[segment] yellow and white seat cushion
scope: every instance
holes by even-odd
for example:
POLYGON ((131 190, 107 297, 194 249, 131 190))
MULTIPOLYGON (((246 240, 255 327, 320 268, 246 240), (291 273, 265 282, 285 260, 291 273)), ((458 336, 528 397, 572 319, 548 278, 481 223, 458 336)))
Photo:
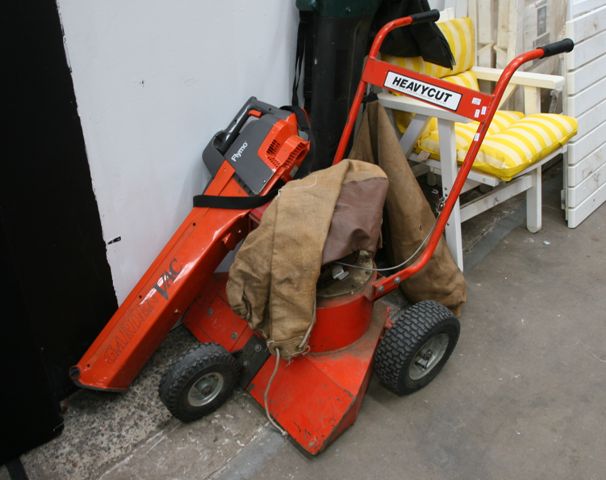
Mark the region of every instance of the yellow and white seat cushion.
MULTIPOLYGON (((498 111, 495 115, 472 168, 496 176, 506 182, 522 171, 564 145, 578 130, 577 120, 569 116, 554 114, 535 114, 524 117, 524 113, 512 111, 498 111)), ((455 57, 455 65, 451 70, 426 62, 421 58, 402 58, 385 56, 385 60, 405 68, 441 78, 446 81, 475 90, 479 90, 478 82, 473 72, 469 70, 473 65, 475 57, 475 36, 472 22, 467 16, 437 23, 447 39, 455 57)), ((427 152, 432 159, 439 159, 439 143, 437 123, 434 117, 429 123, 419 138, 415 149, 417 153, 427 152)), ((462 163, 478 126, 477 121, 468 123, 455 123, 457 160, 462 163)), ((396 121, 399 128, 403 131, 409 122, 409 117, 396 114, 396 121)))

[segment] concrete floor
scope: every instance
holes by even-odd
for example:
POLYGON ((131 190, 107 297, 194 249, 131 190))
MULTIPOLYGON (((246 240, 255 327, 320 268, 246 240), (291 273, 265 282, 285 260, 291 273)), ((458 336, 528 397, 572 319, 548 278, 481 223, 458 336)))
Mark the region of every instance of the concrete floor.
MULTIPOLYGON (((537 234, 529 234, 522 226, 524 219, 523 199, 515 199, 465 225, 466 270, 469 298, 461 317, 462 335, 451 360, 433 383, 411 397, 395 397, 373 379, 356 424, 315 460, 307 458, 268 426, 265 416, 247 395, 239 393, 211 417, 186 426, 171 418, 157 398, 158 378, 170 360, 194 342, 182 328, 174 331, 127 394, 113 395, 82 391, 70 398, 64 435, 22 457, 31 479, 264 479, 353 478, 412 479, 605 479, 606 463, 606 204, 575 230, 566 228, 559 205, 560 172, 554 171, 545 183, 544 229, 537 234)), ((3 468, 0 480, 9 478, 3 468)))

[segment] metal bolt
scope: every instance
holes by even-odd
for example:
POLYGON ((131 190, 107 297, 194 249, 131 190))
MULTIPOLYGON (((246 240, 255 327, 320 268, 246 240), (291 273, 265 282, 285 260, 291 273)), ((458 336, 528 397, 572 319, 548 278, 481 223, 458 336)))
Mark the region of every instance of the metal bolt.
POLYGON ((400 284, 401 280, 400 277, 396 277, 394 280, 395 285, 396 284, 400 284))
POLYGON ((207 314, 210 316, 214 313, 213 309, 209 307, 207 310, 207 314))
POLYGON ((175 309, 174 312, 175 315, 177 315, 181 313, 179 309, 175 309))
POLYGON ((258 353, 259 351, 260 353, 262 349, 261 345, 257 345, 259 344, 255 345, 254 350, 254 351, 258 353))
POLYGON ((238 333, 236 332, 232 332, 231 337, 231 338, 235 340, 236 339, 238 338, 238 333))
POLYGON ((379 292, 383 292, 384 291, 384 287, 383 286, 379 286, 378 289, 379 292))

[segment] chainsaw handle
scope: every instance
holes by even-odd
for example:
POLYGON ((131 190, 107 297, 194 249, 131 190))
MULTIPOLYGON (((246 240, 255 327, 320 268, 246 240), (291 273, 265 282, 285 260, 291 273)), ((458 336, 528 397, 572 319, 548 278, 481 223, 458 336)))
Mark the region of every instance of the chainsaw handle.
POLYGON ((435 22, 439 20, 440 14, 439 10, 433 9, 428 11, 413 14, 409 15, 412 20, 411 24, 417 24, 422 23, 435 22))
POLYGON ((543 58, 566 52, 571 52, 575 45, 572 39, 566 38, 561 40, 551 43, 539 48, 543 51, 543 58))
POLYGON ((265 114, 272 113, 277 109, 271 105, 260 101, 256 97, 251 96, 232 120, 226 129, 221 131, 216 134, 213 140, 213 145, 222 155, 226 152, 232 144, 249 117, 251 111, 256 111, 265 114))

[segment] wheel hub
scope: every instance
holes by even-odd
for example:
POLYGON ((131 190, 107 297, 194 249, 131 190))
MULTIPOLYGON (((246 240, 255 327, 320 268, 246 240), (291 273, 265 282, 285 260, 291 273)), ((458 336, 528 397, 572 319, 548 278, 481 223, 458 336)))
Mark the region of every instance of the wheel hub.
POLYGON ((213 401, 219 394, 223 388, 224 380, 223 375, 217 372, 210 372, 202 376, 196 381, 191 386, 188 393, 188 401, 192 406, 199 407, 203 406, 213 401))
POLYGON ((417 352, 409 368, 409 375, 411 379, 415 381, 419 380, 431 372, 443 357, 447 349, 449 341, 449 336, 445 333, 442 333, 435 335, 425 342, 421 348, 417 352))

